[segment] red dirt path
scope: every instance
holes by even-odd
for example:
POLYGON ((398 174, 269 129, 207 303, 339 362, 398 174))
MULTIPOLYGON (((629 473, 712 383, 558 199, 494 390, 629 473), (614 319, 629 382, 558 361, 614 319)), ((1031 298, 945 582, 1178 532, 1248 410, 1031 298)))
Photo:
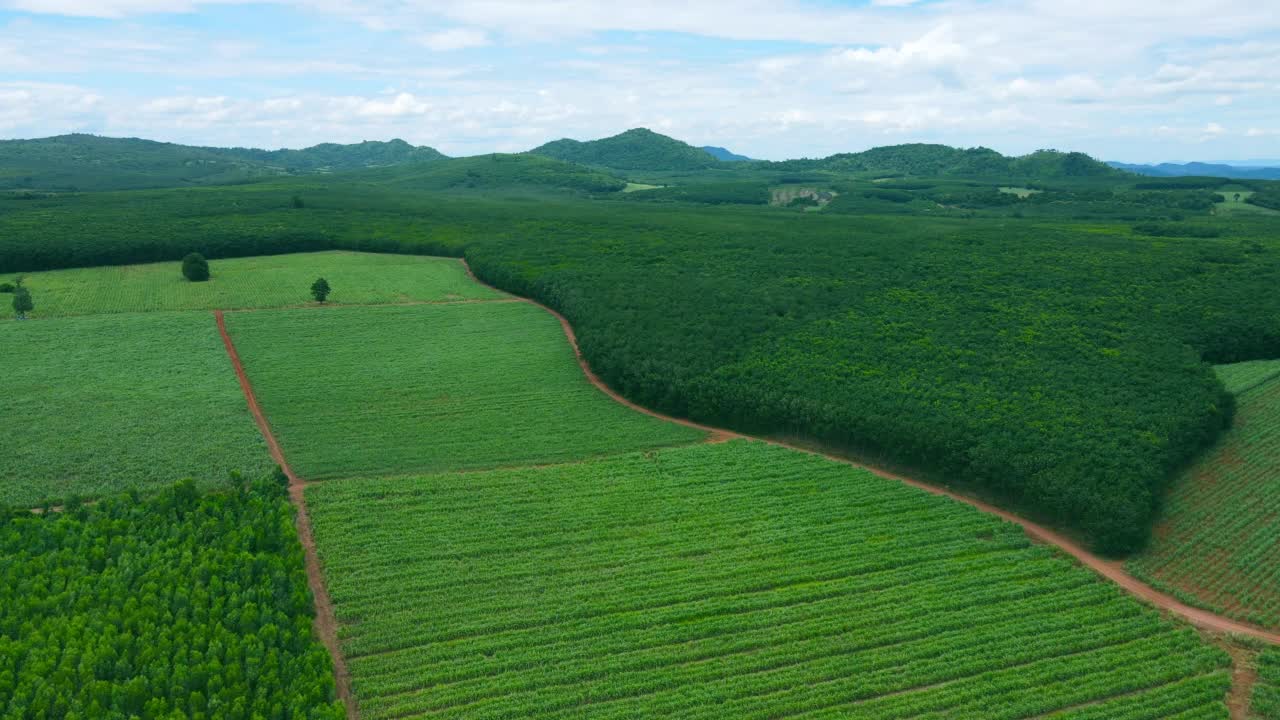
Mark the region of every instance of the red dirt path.
POLYGON ((335 683, 338 696, 345 706, 348 720, 354 720, 358 717, 354 696, 351 690, 350 676, 337 639, 337 623, 331 599, 324 584, 304 495, 305 484, 291 469, 262 411, 250 384, 237 351, 227 331, 223 311, 217 309, 214 313, 219 332, 252 415, 268 446, 270 454, 288 478, 290 499, 296 510, 296 522, 299 538, 304 551, 308 583, 314 598, 316 613, 314 624, 317 633, 331 656, 335 672, 335 683))
MULTIPOLYGON (((635 404, 620 395, 604 384, 588 365, 579 348, 574 331, 566 318, 551 308, 526 297, 526 302, 543 309, 558 319, 584 373, 590 382, 611 398, 629 407, 654 417, 707 431, 713 441, 734 438, 748 438, 823 457, 872 472, 882 477, 895 480, 935 495, 944 496, 1021 526, 1028 535, 1038 541, 1058 547, 1098 574, 1113 582, 1132 595, 1160 609, 1181 617, 1196 627, 1209 632, 1247 636, 1280 646, 1280 633, 1220 616, 1208 611, 1192 607, 1140 581, 1125 570, 1122 561, 1110 560, 1097 555, 1073 540, 1056 531, 979 500, 933 485, 837 456, 766 438, 757 438, 728 430, 720 429, 665 415, 635 404)), ((476 282, 492 288, 474 275, 466 261, 462 259, 462 263, 469 276, 476 282)))

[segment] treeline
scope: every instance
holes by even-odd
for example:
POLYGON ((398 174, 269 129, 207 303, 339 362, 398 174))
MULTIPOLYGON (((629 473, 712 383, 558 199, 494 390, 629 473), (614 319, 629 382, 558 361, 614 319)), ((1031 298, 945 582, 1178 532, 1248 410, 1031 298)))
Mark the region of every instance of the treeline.
POLYGON ((725 204, 763 205, 770 203, 770 189, 766 184, 757 182, 734 182, 732 183, 701 183, 658 188, 633 192, 622 195, 622 199, 635 202, 685 202, 714 205, 725 204))
POLYGON ((566 199, 532 202, 400 194, 336 185, 258 187, 12 202, 0 221, 0 270, 7 263, 121 263, 148 253, 175 259, 195 248, 211 256, 333 248, 466 255, 479 275, 507 290, 534 297, 565 313, 575 325, 586 357, 607 382, 634 400, 668 412, 754 432, 798 435, 832 443, 1000 498, 1025 512, 1073 528, 1112 552, 1130 551, 1143 543, 1171 472, 1214 439, 1231 417, 1232 402, 1204 361, 1223 362, 1280 356, 1280 251, 1263 216, 1211 218, 1227 237, 1162 239, 1135 235, 1129 224, 1012 221, 998 217, 937 217, 919 202, 858 199, 897 209, 899 215, 833 214, 843 194, 819 214, 739 206, 690 206, 566 199), (295 191, 307 197, 305 211, 286 208, 295 191))
POLYGON ((60 512, 0 511, 0 716, 8 718, 103 720, 182 718, 296 720, 341 720, 346 714, 335 698, 331 660, 312 632, 313 607, 290 507, 279 475, 252 483, 238 482, 227 492, 203 495, 187 480, 143 501, 136 496, 111 497, 89 507, 72 501, 60 512))

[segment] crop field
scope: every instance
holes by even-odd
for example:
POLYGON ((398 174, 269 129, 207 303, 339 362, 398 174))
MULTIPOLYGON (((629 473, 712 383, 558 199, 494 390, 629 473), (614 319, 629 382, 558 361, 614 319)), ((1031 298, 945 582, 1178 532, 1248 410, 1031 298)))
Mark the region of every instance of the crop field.
POLYGON ((1236 394, 1241 394, 1280 376, 1280 360, 1261 360, 1216 366, 1215 370, 1229 393, 1236 394))
POLYGON ((294 469, 308 479, 434 471, 563 461, 617 452, 698 441, 704 433, 639 414, 609 399, 585 379, 555 317, 527 303, 475 303, 461 305, 279 310, 228 314, 228 325, 263 408, 294 469))
POLYGON ((232 469, 255 474, 272 466, 266 447, 250 415, 211 316, 206 313, 151 313, 0 323, 0 346, 7 350, 3 395, 6 429, 0 436, 0 505, 33 507, 47 499, 61 499, 73 494, 89 497, 131 489, 155 488, 189 476, 207 485, 224 481, 232 469))
POLYGON ((818 457, 754 442, 738 441, 626 454, 572 464, 391 479, 350 479, 318 484, 307 489, 317 540, 363 718, 779 718, 1021 718, 1056 712, 1061 719, 1225 718, 1228 657, 1048 548, 1031 545, 1021 530, 963 505, 818 457))
MULTIPOLYGON (((416 256, 336 251, 211 260, 211 280, 193 283, 183 279, 179 262, 61 270, 26 274, 24 282, 36 299, 36 317, 148 311, 280 307, 313 303, 308 290, 316 278, 325 276, 334 290, 328 301, 333 304, 376 304, 498 298, 502 294, 470 280, 456 259, 416 256)), ((5 276, 1 280, 10 281, 18 276, 5 276)))
POLYGON ((1260 625, 1280 628, 1280 523, 1275 522, 1280 510, 1280 376, 1273 371, 1280 362, 1231 365, 1219 370, 1228 387, 1240 388, 1234 425, 1214 449, 1200 459, 1174 482, 1150 548, 1129 562, 1129 569, 1137 576, 1177 594, 1188 602, 1260 625))
POLYGON ((1280 649, 1272 648, 1261 653, 1257 659, 1259 677, 1254 689, 1251 704, 1251 714, 1259 720, 1280 720, 1280 649))

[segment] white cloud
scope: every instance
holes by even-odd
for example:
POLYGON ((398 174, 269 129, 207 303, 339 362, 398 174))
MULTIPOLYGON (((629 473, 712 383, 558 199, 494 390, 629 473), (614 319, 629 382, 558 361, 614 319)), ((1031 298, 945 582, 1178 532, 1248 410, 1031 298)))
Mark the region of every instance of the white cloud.
POLYGON ((421 44, 434 51, 449 51, 472 48, 483 47, 490 44, 487 34, 482 31, 468 28, 454 28, 446 30, 427 34, 418 39, 421 44))

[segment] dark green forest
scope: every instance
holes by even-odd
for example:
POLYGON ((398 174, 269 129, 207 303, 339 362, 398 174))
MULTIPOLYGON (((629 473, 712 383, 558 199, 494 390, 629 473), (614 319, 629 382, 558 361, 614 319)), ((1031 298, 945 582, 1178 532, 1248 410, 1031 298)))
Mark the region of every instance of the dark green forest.
POLYGON ((91 506, 71 503, 62 511, 37 515, 26 511, 0 512, 0 717, 101 720, 170 717, 290 720, 342 720, 346 711, 334 699, 333 671, 329 655, 312 634, 313 608, 290 506, 279 476, 251 483, 233 482, 229 491, 202 496, 188 480, 145 500, 132 496, 108 497, 91 506))
POLYGON ((1232 403, 1207 363, 1280 357, 1280 252, 1274 218, 1258 213, 1216 215, 1215 191, 1225 180, 1159 179, 1071 170, 1063 152, 1036 158, 1040 179, 968 176, 868 178, 855 173, 760 170, 761 163, 732 163, 735 175, 718 168, 660 190, 615 194, 615 176, 535 156, 485 156, 458 175, 443 163, 222 187, 70 194, 17 193, 0 196, 0 274, 60 267, 171 260, 196 250, 211 258, 337 248, 465 256, 480 276, 502 288, 546 302, 573 321, 587 359, 606 381, 632 399, 666 412, 744 430, 816 441, 965 488, 1081 534, 1109 553, 1142 547, 1170 475, 1215 439, 1232 418, 1232 403), (837 192, 829 206, 815 211, 760 205, 768 188, 790 184, 837 192))

